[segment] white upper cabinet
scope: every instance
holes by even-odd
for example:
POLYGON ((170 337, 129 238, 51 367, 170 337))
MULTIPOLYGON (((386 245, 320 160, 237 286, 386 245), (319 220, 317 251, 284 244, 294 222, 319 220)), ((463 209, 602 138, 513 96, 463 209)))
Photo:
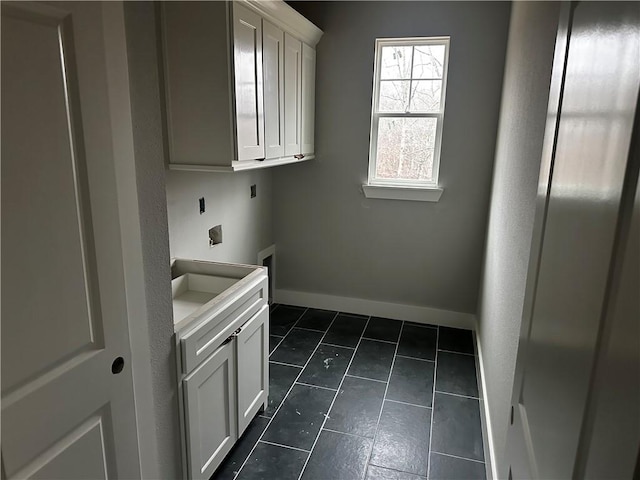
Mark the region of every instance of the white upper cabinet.
POLYGON ((263 24, 263 62, 264 96, 265 140, 265 158, 270 159, 285 156, 284 131, 284 32, 265 20, 263 24))
POLYGON ((237 160, 265 159, 264 132, 264 115, 263 111, 264 101, 263 89, 262 46, 262 20, 260 16, 237 3, 233 3, 233 38, 235 91, 237 152, 237 160))
POLYGON ((228 172, 286 164, 313 158, 313 145, 315 89, 315 47, 323 32, 282 1, 238 0, 231 2, 161 2, 161 18, 169 157, 170 169, 228 172))
POLYGON ((301 154, 306 155, 313 154, 314 150, 315 107, 315 86, 316 64, 316 54, 315 49, 303 43, 302 50, 302 72, 301 131, 301 154))
POLYGON ((284 131, 285 145, 285 155, 299 155, 301 152, 301 102, 302 46, 302 42, 289 34, 285 34, 284 39, 284 106, 285 113, 284 117, 285 121, 284 131))

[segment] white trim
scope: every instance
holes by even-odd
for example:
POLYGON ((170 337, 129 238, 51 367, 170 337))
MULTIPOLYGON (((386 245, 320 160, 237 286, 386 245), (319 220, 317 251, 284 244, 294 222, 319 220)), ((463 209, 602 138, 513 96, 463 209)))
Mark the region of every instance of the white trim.
POLYGON ((296 158, 293 156, 277 158, 278 159, 256 160, 249 160, 239 161, 233 160, 231 166, 215 165, 184 164, 180 163, 170 163, 168 166, 170 170, 183 171, 191 171, 217 173, 231 173, 241 171, 260 169, 284 165, 301 163, 315 158, 315 155, 307 155, 302 158, 296 158))
POLYGON ((457 312, 424 306, 407 305, 363 299, 289 290, 275 289, 273 298, 275 302, 297 306, 302 306, 369 316, 375 316, 393 319, 410 321, 418 323, 437 325, 475 330, 476 318, 474 314, 462 312, 457 312))
MULTIPOLYGON (((275 290, 276 280, 276 248, 275 243, 257 253, 257 266, 263 266, 263 261, 270 256, 272 257, 272 260, 270 272, 267 273, 271 280, 268 284, 268 288, 275 290)), ((271 297, 272 301, 275 292, 269 291, 267 298, 271 297)))
MULTIPOLYGON (((490 414, 489 403, 487 399, 487 391, 486 380, 480 336, 475 334, 475 343, 477 350, 477 364, 478 381, 480 408, 483 438, 485 447, 485 455, 486 475, 488 480, 495 479, 498 472, 496 462, 495 447, 490 414)), ((476 324, 476 332, 478 331, 476 324)))
POLYGON ((441 155, 441 147, 447 85, 450 42, 450 36, 441 36, 438 37, 376 38, 375 45, 373 83, 373 89, 371 105, 371 124, 368 169, 368 185, 385 185, 402 187, 411 184, 415 187, 433 188, 438 186, 439 170, 441 155), (378 108, 380 87, 380 67, 382 47, 387 46, 409 46, 413 47, 422 45, 444 45, 445 50, 443 64, 440 110, 436 112, 410 112, 409 108, 411 100, 411 83, 415 80, 425 80, 413 78, 413 54, 416 49, 412 49, 411 72, 409 79, 410 85, 409 104, 404 112, 380 112, 378 108), (404 179, 388 179, 376 177, 377 149, 377 143, 379 119, 388 117, 431 118, 436 118, 436 135, 433 156, 432 177, 430 181, 408 181, 404 179))
POLYGON ((102 8, 109 102, 112 118, 113 156, 116 179, 123 261, 123 268, 126 297, 136 422, 141 478, 159 478, 157 451, 156 424, 153 395, 148 324, 140 222, 134 151, 134 147, 124 15, 123 2, 105 2, 102 8))
POLYGON ((399 200, 432 202, 438 202, 444 190, 438 187, 402 187, 389 185, 385 186, 365 184, 361 187, 366 198, 399 200))
POLYGON ((281 29, 288 32, 310 46, 315 47, 319 41, 324 32, 294 9, 281 0, 240 0, 243 4, 251 9, 268 21, 272 23, 281 29))

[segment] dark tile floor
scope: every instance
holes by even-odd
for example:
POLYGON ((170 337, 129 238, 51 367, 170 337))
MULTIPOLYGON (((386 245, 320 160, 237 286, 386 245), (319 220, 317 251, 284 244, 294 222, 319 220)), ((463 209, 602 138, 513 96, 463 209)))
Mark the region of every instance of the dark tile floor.
POLYGON ((255 418, 224 462, 211 480, 369 480, 486 479, 473 339, 470 331, 275 304, 271 309, 270 334, 270 380, 269 407, 255 418))

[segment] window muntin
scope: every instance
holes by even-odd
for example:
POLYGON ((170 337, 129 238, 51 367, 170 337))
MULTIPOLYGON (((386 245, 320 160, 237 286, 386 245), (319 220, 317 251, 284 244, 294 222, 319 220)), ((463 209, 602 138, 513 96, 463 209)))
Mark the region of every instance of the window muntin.
POLYGON ((445 99, 449 43, 449 37, 431 37, 427 38, 376 39, 369 173, 368 185, 432 187, 437 186, 445 99))

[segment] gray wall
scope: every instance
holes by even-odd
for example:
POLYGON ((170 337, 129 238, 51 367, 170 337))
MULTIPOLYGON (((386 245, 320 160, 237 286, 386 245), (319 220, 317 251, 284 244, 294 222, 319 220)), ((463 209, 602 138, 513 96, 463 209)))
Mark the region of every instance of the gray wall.
POLYGON ((342 2, 291 2, 292 6, 325 31, 317 50, 315 160, 295 166, 277 168, 274 174, 274 231, 278 254, 277 288, 376 300, 475 313, 477 304, 509 18, 510 3, 456 2, 342 2), (366 199, 360 190, 367 177, 374 48, 376 37, 434 36, 451 35, 449 75, 443 136, 440 178, 445 191, 439 203, 366 199))
POLYGON ((153 404, 148 407, 154 410, 158 468, 162 478, 179 478, 182 474, 180 467, 180 439, 175 368, 168 237, 164 169, 164 156, 159 82, 157 64, 155 8, 153 2, 124 2, 126 30, 135 157, 147 308, 153 396, 153 404))
POLYGON ((259 251, 273 244, 272 227, 272 207, 271 169, 228 174, 167 171, 167 196, 171 255, 175 257, 256 264, 259 251), (217 224, 222 224, 223 242, 211 248, 208 243, 208 230, 217 224), (198 201, 201 196, 205 198, 206 212, 200 216, 198 201), (253 183, 257 187, 257 195, 254 199, 250 197, 250 187, 253 183))
POLYGON ((553 55, 560 4, 553 2, 514 2, 512 9, 495 163, 482 286, 478 310, 479 324, 478 339, 481 348, 486 386, 484 394, 488 407, 499 479, 504 475, 503 466, 510 404, 514 375, 535 209, 535 202, 549 92, 553 55))

